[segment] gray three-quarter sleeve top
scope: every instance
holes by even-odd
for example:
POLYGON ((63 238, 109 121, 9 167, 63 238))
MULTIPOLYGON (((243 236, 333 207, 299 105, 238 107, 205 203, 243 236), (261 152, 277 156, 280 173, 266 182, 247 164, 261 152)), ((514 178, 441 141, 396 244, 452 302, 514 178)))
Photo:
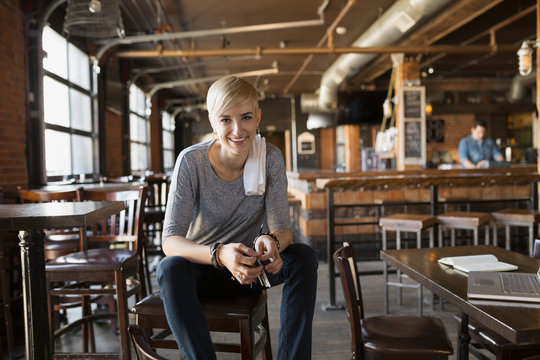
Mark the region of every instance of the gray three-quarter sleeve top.
POLYGON ((183 236, 199 244, 241 242, 249 246, 261 229, 261 223, 265 220, 264 231, 290 227, 289 221, 286 174, 282 155, 279 149, 271 144, 266 144, 266 190, 264 195, 245 196, 243 177, 231 182, 225 181, 218 177, 211 166, 208 155, 209 149, 214 140, 194 145, 183 150, 178 156, 172 176, 164 222, 163 239, 175 235, 183 236))

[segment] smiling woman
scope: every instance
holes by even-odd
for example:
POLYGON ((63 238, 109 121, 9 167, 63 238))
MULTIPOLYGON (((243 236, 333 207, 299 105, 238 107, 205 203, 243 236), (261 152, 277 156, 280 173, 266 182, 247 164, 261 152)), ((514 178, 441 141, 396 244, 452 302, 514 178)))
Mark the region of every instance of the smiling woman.
POLYGON ((168 321, 183 358, 190 359, 216 359, 199 296, 220 297, 224 294, 261 291, 269 285, 256 281, 266 272, 270 287, 283 283, 281 331, 278 358, 311 359, 312 326, 317 279, 317 260, 313 249, 304 244, 293 244, 289 221, 287 185, 283 156, 275 146, 266 143, 257 132, 261 116, 257 100, 257 93, 251 84, 237 77, 229 76, 219 80, 210 87, 208 94, 209 119, 217 139, 188 147, 178 157, 173 175, 165 217, 163 237, 163 250, 167 256, 159 264, 157 274, 161 296, 168 321))

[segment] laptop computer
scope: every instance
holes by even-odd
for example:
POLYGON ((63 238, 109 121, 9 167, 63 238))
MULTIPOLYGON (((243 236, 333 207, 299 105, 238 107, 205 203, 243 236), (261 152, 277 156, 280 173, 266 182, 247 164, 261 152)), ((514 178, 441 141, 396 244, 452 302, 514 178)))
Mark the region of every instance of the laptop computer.
POLYGON ((467 293, 469 299, 477 299, 500 300, 530 302, 536 302, 540 303, 540 267, 536 273, 491 272, 477 271, 470 272, 468 278, 468 288, 467 293))

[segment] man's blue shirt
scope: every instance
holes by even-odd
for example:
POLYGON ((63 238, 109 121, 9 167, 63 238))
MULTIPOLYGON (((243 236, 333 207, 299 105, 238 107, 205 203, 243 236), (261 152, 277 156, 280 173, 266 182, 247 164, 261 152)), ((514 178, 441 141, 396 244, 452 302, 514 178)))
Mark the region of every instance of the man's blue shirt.
POLYGON ((485 138, 481 143, 477 141, 470 135, 460 141, 458 150, 459 152, 460 161, 463 165, 464 160, 467 159, 476 164, 482 160, 486 160, 491 161, 502 155, 498 148, 493 140, 489 138, 485 138))

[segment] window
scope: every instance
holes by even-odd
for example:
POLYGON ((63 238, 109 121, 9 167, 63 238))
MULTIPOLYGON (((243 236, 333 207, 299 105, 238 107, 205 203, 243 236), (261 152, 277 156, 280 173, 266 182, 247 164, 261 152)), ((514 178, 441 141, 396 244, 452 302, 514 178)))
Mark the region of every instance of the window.
POLYGON ((170 171, 174 168, 174 161, 175 163, 174 154, 174 135, 175 125, 174 118, 168 112, 162 111, 162 128, 163 150, 163 166, 165 172, 170 171))
POLYGON ((43 82, 44 102, 45 148, 46 173, 48 180, 56 180, 82 174, 91 175, 95 173, 97 157, 97 134, 93 106, 95 95, 92 85, 95 81, 92 77, 89 56, 82 51, 48 26, 43 29, 43 46, 46 56, 43 61, 44 75, 43 82))
POLYGON ((145 93, 138 87, 131 84, 130 89, 129 103, 130 111, 130 137, 131 169, 132 173, 138 173, 142 174, 148 169, 149 159, 149 118, 150 106, 146 101, 145 93))

